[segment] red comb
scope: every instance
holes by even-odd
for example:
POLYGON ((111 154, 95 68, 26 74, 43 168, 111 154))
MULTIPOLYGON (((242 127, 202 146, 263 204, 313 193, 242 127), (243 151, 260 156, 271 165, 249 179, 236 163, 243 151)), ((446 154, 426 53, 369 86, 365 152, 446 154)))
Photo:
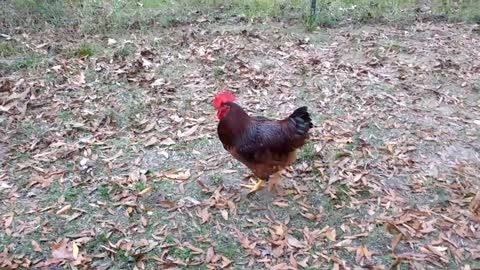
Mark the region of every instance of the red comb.
POLYGON ((225 92, 218 93, 215 97, 214 101, 213 102, 213 107, 214 105, 215 109, 219 109, 223 104, 224 103, 228 102, 232 102, 236 99, 234 95, 230 92, 229 91, 225 91, 225 92))

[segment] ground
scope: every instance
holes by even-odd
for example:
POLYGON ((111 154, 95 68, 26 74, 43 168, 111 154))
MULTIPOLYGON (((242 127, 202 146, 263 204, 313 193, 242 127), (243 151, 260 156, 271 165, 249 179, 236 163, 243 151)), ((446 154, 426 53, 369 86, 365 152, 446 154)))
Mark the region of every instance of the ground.
POLYGON ((474 198, 480 187, 480 30, 474 25, 418 22, 408 26, 349 26, 305 32, 304 28, 288 23, 250 24, 241 20, 218 23, 201 20, 194 24, 120 35, 79 36, 73 33, 46 31, 40 33, 3 35, 0 41, 0 75, 0 163, 0 268, 76 268, 118 269, 480 269, 479 212, 474 198), (249 171, 224 151, 216 135, 217 120, 211 102, 216 92, 229 89, 237 95, 239 103, 252 114, 278 118, 286 116, 299 106, 308 105, 315 126, 309 143, 300 150, 297 162, 283 174, 282 187, 272 191, 264 189, 250 197, 240 185, 248 182, 249 171))

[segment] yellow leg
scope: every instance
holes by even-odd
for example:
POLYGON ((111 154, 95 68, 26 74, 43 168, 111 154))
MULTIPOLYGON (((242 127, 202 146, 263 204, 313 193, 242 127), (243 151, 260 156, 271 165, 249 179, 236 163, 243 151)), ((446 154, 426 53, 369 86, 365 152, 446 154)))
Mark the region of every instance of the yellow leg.
POLYGON ((261 179, 260 178, 258 182, 256 182, 252 180, 252 185, 249 185, 243 184, 240 186, 246 187, 251 189, 249 193, 252 193, 257 191, 264 185, 265 181, 261 179))

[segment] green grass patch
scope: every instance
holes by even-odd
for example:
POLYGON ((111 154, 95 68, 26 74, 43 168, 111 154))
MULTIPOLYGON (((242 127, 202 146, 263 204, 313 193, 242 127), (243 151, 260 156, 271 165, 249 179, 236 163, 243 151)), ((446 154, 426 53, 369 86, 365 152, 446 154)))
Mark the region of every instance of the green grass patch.
POLYGON ((227 241, 229 242, 224 242, 219 244, 216 248, 216 252, 225 256, 231 260, 235 260, 240 254, 239 247, 238 249, 238 244, 233 241, 227 241))
POLYGON ((13 47, 12 42, 8 41, 0 41, 0 57, 9 57, 14 55, 18 53, 19 49, 14 46, 13 47))
MULTIPOLYGON (((18 53, 15 58, 8 61, 3 64, 3 69, 8 72, 12 72, 24 70, 36 70, 40 68, 44 63, 46 58, 42 55, 37 53, 25 53, 27 54, 22 54, 18 55, 18 53)), ((0 68, 0 72, 2 68, 2 66, 1 65, 0 68)))
POLYGON ((94 56, 98 51, 98 50, 97 46, 91 43, 81 43, 79 47, 75 50, 75 55, 79 57, 86 58, 88 58, 94 56))
POLYGON ((213 184, 218 185, 222 184, 223 183, 223 179, 221 175, 219 174, 214 174, 210 176, 210 180, 211 180, 213 184))
POLYGON ((71 111, 67 110, 63 110, 58 113, 58 117, 61 121, 62 122, 68 122, 73 120, 73 113, 71 111))
POLYGON ((105 186, 103 186, 98 188, 98 191, 102 199, 107 200, 109 197, 109 191, 107 187, 105 186))
MULTIPOLYGON (((233 16, 241 16, 251 21, 268 19, 279 20, 286 20, 295 19, 299 22, 303 22, 308 30, 314 30, 317 26, 330 27, 345 23, 361 23, 384 22, 402 23, 414 21, 422 7, 417 0, 317 0, 316 16, 311 16, 310 0, 229 0, 225 1, 211 0, 180 0, 102 1, 50 0, 12 0, 5 3, 0 15, 0 22, 12 28, 22 26, 34 29, 45 27, 55 27, 74 28, 89 33, 103 33, 122 32, 132 30, 148 30, 154 27, 169 27, 194 21, 199 17, 204 16, 229 19, 233 16)), ((462 21, 474 23, 480 23, 480 1, 472 0, 456 1, 432 0, 427 9, 426 15, 451 21, 462 21)))
POLYGON ((136 46, 132 43, 126 43, 114 52, 114 56, 120 58, 126 58, 135 54, 136 50, 136 46))
POLYGON ((311 162, 313 162, 314 161, 316 156, 314 144, 310 142, 310 143, 305 144, 301 149, 298 157, 300 161, 311 162))

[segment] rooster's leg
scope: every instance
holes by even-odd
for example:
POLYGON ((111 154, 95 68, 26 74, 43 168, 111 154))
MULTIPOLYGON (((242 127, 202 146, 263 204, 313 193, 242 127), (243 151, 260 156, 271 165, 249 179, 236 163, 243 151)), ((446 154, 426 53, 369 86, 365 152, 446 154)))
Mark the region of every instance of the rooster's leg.
POLYGON ((251 180, 252 184, 253 185, 247 185, 243 184, 240 186, 246 187, 251 189, 249 193, 252 193, 257 191, 264 185, 265 181, 261 179, 260 178, 258 182, 252 181, 251 180))

